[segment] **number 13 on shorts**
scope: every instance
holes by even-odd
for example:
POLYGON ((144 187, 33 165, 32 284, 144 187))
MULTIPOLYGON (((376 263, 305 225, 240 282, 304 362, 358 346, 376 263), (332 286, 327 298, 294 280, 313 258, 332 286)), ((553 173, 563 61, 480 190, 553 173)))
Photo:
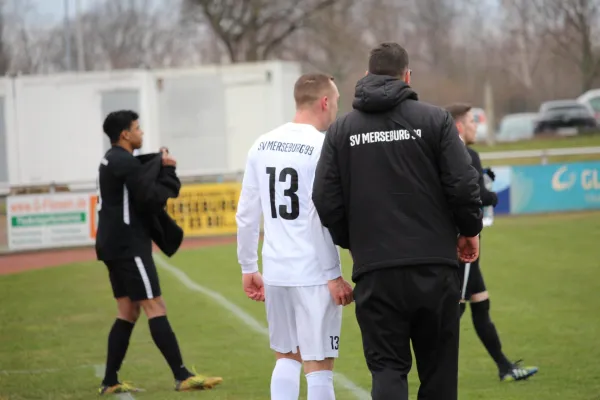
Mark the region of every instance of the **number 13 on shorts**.
POLYGON ((333 350, 338 350, 339 348, 339 336, 330 336, 331 348, 333 350))
POLYGON ((265 283, 265 299, 271 349, 284 354, 293 351, 298 347, 304 361, 321 360, 328 358, 338 358, 338 353, 342 321, 342 307, 335 304, 329 292, 327 285, 321 285, 301 287, 289 287, 271 286, 265 283))

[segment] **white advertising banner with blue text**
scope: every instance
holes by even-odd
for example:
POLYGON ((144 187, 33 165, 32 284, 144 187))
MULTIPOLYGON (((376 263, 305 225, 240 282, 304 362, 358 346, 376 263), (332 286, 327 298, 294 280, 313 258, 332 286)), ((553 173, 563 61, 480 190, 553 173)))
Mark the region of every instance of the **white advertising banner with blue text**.
POLYGON ((7 202, 8 244, 10 250, 28 250, 89 245, 93 245, 95 240, 96 200, 95 194, 89 193, 55 193, 53 194, 41 194, 9 196, 7 202))

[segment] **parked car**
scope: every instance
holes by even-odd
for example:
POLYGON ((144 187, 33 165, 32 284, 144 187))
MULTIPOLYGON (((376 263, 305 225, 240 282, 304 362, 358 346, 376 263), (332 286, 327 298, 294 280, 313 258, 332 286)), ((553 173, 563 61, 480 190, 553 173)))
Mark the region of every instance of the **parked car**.
POLYGON ((475 140, 477 142, 484 142, 487 138, 487 133, 488 129, 487 120, 485 112, 482 108, 472 108, 472 112, 474 119, 477 124, 477 128, 475 140))
POLYGON ((564 136, 571 136, 587 130, 593 130, 597 129, 597 122, 590 108, 576 100, 555 100, 542 103, 539 111, 539 115, 534 132, 536 134, 552 133, 564 136))
POLYGON ((522 140, 528 140, 533 138, 536 124, 538 117, 538 113, 517 113, 504 116, 500 122, 498 131, 495 139, 499 142, 512 142, 522 140))
POLYGON ((591 108, 598 123, 600 124, 600 89, 593 89, 586 92, 577 98, 577 101, 582 104, 584 104, 591 108))

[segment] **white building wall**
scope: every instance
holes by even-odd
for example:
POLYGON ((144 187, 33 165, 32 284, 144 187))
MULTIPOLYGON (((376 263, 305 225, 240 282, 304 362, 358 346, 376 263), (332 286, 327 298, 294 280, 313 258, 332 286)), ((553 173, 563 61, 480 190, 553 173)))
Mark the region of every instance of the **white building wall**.
POLYGON ((228 66, 210 66, 185 70, 136 70, 95 73, 28 76, 0 79, 0 97, 4 98, 8 176, 11 185, 30 185, 51 183, 95 182, 99 161, 109 144, 102 130, 102 122, 107 111, 131 104, 137 106, 142 127, 145 133, 142 153, 157 151, 160 145, 167 145, 178 160, 180 175, 191 175, 236 172, 244 169, 248 149, 258 136, 291 119, 294 112, 293 85, 300 73, 300 67, 294 63, 268 62, 252 64, 239 64, 228 66))
MULTIPOLYGON (((102 130, 103 115, 102 110, 102 95, 104 91, 125 90, 136 90, 142 92, 143 72, 119 72, 119 73, 67 74, 48 76, 25 76, 14 79, 15 94, 13 108, 15 120, 9 135, 14 156, 11 162, 11 183, 19 185, 35 184, 51 182, 76 182, 93 180, 98 168, 98 164, 105 150, 106 137, 102 130)), ((147 144, 152 142, 152 127, 146 131, 147 144)), ((143 115, 149 112, 142 102, 139 112, 143 115)))
POLYGON ((261 66, 245 65, 239 65, 238 70, 224 78, 226 82, 226 90, 228 125, 228 151, 229 169, 237 171, 244 171, 247 154, 250 147, 259 136, 291 120, 294 115, 293 87, 295 82, 300 75, 300 65, 293 63, 272 62, 261 66))

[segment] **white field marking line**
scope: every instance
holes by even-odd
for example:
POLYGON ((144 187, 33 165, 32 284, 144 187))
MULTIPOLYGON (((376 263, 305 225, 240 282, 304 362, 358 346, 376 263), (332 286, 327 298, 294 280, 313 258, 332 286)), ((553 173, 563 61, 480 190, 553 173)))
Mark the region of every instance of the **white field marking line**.
MULTIPOLYGON (((105 368, 105 364, 97 364, 93 366, 95 370, 95 376, 98 378, 103 378, 104 376, 105 368)), ((135 400, 135 397, 129 393, 117 393, 119 394, 115 394, 116 398, 121 399, 135 400)))
POLYGON ((58 372, 71 370, 76 369, 80 369, 95 368, 95 365, 82 365, 70 368, 49 368, 43 369, 21 370, 0 370, 0 375, 26 374, 41 374, 54 373, 58 372))
POLYGON ((103 378, 105 368, 105 364, 96 364, 98 365, 94 365, 95 375, 98 378, 103 378))
MULTIPOLYGON (((155 252, 154 257, 157 264, 174 275, 182 284, 192 290, 202 293, 216 302, 221 306, 228 310, 253 330, 268 337, 268 329, 240 307, 236 305, 226 298, 220 293, 207 288, 196 283, 184 272, 172 265, 160 255, 155 252)), ((364 389, 358 386, 341 373, 334 372, 336 381, 345 389, 350 392, 359 400, 371 400, 371 395, 364 389)))
POLYGON ((0 370, 0 375, 7 375, 30 374, 45 374, 61 372, 66 371, 70 371, 78 369, 94 369, 97 373, 97 368, 102 368, 102 375, 104 372, 104 364, 85 364, 77 366, 64 368, 50 368, 40 369, 18 370, 0 370))

